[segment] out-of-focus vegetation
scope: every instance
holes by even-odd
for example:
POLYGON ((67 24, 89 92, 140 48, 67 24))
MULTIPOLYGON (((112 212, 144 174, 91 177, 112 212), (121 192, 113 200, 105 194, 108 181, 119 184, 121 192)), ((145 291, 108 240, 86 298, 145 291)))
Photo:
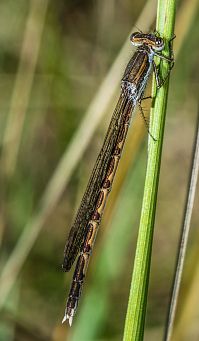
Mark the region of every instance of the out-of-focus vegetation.
MULTIPOLYGON (((75 168, 57 199, 55 194, 61 180, 42 196, 60 161, 78 130, 87 108, 127 37, 128 33, 142 11, 145 1, 71 1, 29 0, 13 1, 9 0, 0 2, 0 69, 0 134, 1 138, 0 161, 0 202, 1 270, 4 276, 0 277, 0 304, 1 311, 0 340, 73 340, 77 341, 100 340, 121 340, 123 331, 143 190, 147 152, 147 132, 138 113, 133 121, 121 163, 108 204, 93 254, 77 315, 72 328, 61 324, 72 273, 64 275, 60 270, 66 238, 105 132, 114 102, 109 109, 106 116, 100 123, 85 151, 81 153, 75 168), (49 210, 44 210, 48 202, 49 210), (12 272, 7 271, 11 265, 12 272), (26 234, 22 234, 26 226, 26 234)), ((145 339, 150 340, 161 339, 165 321, 169 294, 184 204, 198 104, 199 75, 198 71, 199 49, 199 13, 197 1, 189 0, 189 9, 185 9, 186 0, 178 2, 177 17, 176 47, 185 31, 171 77, 158 200, 145 339)), ((197 194, 194 211, 189 245, 176 323, 176 332, 174 340, 197 340, 199 336, 198 317, 197 262, 198 228, 199 220, 198 209, 199 199, 197 194)), ((63 178, 74 161, 77 149, 64 169, 63 178)), ((81 140, 78 147, 81 152, 81 140)))

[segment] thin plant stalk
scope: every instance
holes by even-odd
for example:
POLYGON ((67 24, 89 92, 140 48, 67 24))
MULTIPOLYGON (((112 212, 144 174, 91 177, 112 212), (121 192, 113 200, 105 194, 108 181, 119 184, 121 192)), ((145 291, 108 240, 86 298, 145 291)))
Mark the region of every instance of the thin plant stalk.
POLYGON ((1 159, 2 163, 2 169, 7 176, 12 176, 15 171, 22 135, 26 115, 31 92, 37 62, 40 49, 41 41, 48 5, 48 0, 40 1, 31 0, 30 3, 30 7, 23 41, 22 45, 19 65, 13 90, 12 98, 3 140, 2 153, 1 159))
MULTIPOLYGON (((148 159, 142 208, 139 231, 131 286, 127 311, 123 340, 128 341, 143 341, 148 289, 152 247, 153 236, 155 215, 159 176, 165 119, 168 91, 168 81, 157 91, 154 79, 153 84, 152 96, 155 97, 154 107, 151 111, 151 118, 150 131, 157 141, 154 141, 149 135, 148 154, 148 159)), ((169 42, 173 37, 175 14, 175 10, 176 0, 159 0, 158 3, 156 29, 165 40, 167 42, 164 53, 169 56, 169 42)), ((168 63, 164 62, 160 64, 160 73, 163 79, 169 71, 169 67, 168 63)))
POLYGON ((180 286, 182 278, 182 274, 188 241, 191 220, 194 202, 195 195, 198 176, 199 168, 199 111, 197 120, 195 141, 194 144, 193 151, 192 164, 188 189, 183 221, 177 256, 174 279, 173 280, 173 284, 168 314, 167 321, 164 338, 165 341, 169 341, 171 339, 176 311, 179 294, 180 286))

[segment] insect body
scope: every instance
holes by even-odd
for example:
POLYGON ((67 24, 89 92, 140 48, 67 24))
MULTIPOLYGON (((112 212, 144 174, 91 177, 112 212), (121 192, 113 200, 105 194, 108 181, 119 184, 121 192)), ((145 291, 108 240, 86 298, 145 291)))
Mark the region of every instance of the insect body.
POLYGON ((103 145, 97 159, 88 184, 69 235, 64 252, 64 260, 62 265, 63 271, 69 271, 75 260, 78 254, 78 259, 76 265, 71 286, 66 305, 65 316, 64 314, 63 322, 68 319, 70 326, 76 312, 91 254, 105 206, 108 195, 110 191, 119 162, 127 134, 132 114, 136 106, 140 105, 152 69, 155 71, 158 88, 162 85, 154 61, 154 55, 173 63, 173 60, 164 56, 161 52, 164 48, 164 40, 155 34, 147 34, 136 32, 131 35, 130 39, 133 45, 137 46, 137 50, 132 57, 127 66, 121 84, 121 93, 111 120, 103 145))

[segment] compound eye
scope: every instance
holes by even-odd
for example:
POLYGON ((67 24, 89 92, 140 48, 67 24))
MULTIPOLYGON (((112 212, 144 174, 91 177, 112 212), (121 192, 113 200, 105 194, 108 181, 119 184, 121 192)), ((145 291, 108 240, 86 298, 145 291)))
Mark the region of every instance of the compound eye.
POLYGON ((156 38, 155 42, 156 46, 161 46, 162 44, 162 39, 160 38, 156 38))

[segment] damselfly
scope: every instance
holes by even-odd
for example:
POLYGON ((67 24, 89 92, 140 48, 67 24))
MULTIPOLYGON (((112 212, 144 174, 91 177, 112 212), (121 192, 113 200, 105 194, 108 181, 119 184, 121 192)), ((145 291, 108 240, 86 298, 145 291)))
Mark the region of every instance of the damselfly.
POLYGON ((164 48, 164 40, 156 34, 145 34, 141 32, 136 32, 131 35, 130 39, 133 45, 138 47, 128 64, 121 82, 121 93, 111 120, 102 148, 97 159, 88 184, 74 222, 70 231, 64 252, 64 259, 62 267, 65 272, 70 270, 78 254, 79 254, 73 277, 71 286, 66 305, 65 316, 64 314, 63 322, 68 318, 70 326, 76 312, 84 281, 89 261, 105 206, 108 195, 110 191, 120 158, 127 134, 133 110, 138 105, 142 113, 141 102, 152 69, 154 70, 158 89, 165 82, 160 79, 156 65, 154 61, 154 55, 170 63, 170 70, 173 65, 173 58, 168 58, 161 53, 164 48))

